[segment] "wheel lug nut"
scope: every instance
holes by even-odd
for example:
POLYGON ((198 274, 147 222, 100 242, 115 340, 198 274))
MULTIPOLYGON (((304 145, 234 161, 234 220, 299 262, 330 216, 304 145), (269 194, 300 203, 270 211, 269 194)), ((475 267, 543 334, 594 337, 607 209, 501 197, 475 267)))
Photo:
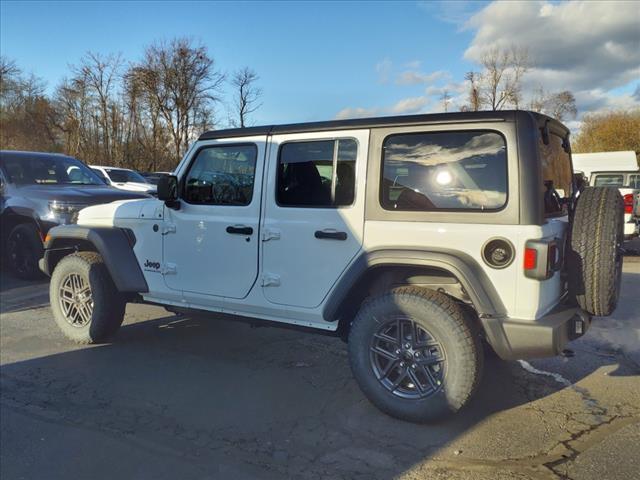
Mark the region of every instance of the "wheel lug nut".
POLYGON ((402 352, 401 351, 400 349, 396 349, 395 352, 396 355, 398 355, 402 352))
POLYGON ((408 349, 412 346, 408 343, 407 343, 404 345, 405 349, 408 349))
POLYGON ((400 362, 399 366, 402 368, 405 367, 405 363, 404 362, 400 362))
POLYGON ((419 358, 420 356, 421 355, 419 351, 416 351, 414 355, 417 359, 418 356, 419 358))
POLYGON ((415 363, 411 365, 412 370, 413 369, 416 369, 417 367, 417 366, 415 363))

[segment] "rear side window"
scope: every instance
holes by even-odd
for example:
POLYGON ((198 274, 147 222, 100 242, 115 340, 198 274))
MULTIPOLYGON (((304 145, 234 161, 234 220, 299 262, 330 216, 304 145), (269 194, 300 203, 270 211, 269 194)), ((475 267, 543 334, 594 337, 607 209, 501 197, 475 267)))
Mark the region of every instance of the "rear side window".
POLYGON ((594 182, 594 186, 600 186, 623 187, 624 183, 624 176, 621 174, 600 174, 596 176, 594 182))
POLYGON ((541 187, 544 200, 545 215, 550 216, 563 215, 567 213, 568 198, 571 198, 573 191, 573 174, 570 155, 565 147, 565 140, 560 136, 550 132, 548 136, 548 141, 547 145, 540 134, 539 141, 540 158, 542 166, 543 183, 541 187))
POLYGON ((195 204, 245 206, 251 203, 253 192, 257 153, 257 147, 253 144, 214 146, 203 148, 198 152, 186 177, 184 189, 184 197, 187 202, 195 204))
POLYGON ((633 174, 629 176, 629 188, 640 189, 640 174, 633 174))
POLYGON ((383 160, 381 194, 381 206, 388 210, 413 211, 463 210, 470 211, 495 211, 503 207, 507 200, 507 161, 505 140, 499 133, 487 131, 459 131, 401 134, 387 137, 383 145, 383 160))
POLYGON ((328 208, 351 205, 354 201, 355 185, 355 167, 357 152, 357 142, 352 139, 340 139, 284 143, 280 149, 278 165, 277 192, 277 202, 280 206, 295 207, 324 207, 328 208))

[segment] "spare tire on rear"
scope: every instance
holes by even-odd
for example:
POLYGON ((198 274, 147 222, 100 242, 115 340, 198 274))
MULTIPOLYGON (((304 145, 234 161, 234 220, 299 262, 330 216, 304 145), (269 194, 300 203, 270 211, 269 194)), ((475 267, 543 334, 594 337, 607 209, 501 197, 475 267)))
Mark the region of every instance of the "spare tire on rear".
POLYGON ((584 189, 578 197, 569 236, 568 252, 566 256, 570 294, 581 308, 593 315, 602 316, 610 315, 616 308, 620 291, 622 264, 622 247, 624 235, 624 204, 618 189, 609 187, 590 187, 584 189))

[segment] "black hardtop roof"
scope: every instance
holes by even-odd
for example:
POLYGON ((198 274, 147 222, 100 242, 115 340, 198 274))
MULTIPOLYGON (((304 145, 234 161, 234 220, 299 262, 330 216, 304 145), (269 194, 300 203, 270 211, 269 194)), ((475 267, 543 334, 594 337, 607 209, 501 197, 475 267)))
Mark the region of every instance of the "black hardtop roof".
POLYGON ((50 157, 59 158, 64 158, 78 160, 73 157, 68 155, 59 153, 41 152, 22 151, 12 150, 0 150, 0 158, 10 157, 13 158, 52 158, 50 157))
POLYGON ((533 115, 537 123, 544 122, 547 118, 551 121, 556 121, 542 114, 521 110, 503 110, 499 111, 463 112, 394 116, 338 120, 304 123, 260 126, 207 131, 200 136, 198 140, 206 140, 237 137, 309 132, 331 130, 340 130, 356 128, 365 128, 386 127, 410 125, 458 123, 501 121, 514 121, 518 115, 533 115))

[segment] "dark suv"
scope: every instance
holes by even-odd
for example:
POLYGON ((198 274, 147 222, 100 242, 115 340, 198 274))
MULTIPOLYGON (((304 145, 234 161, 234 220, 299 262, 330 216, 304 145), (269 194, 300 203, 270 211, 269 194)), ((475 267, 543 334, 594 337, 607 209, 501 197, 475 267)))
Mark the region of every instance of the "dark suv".
POLYGON ((107 185, 89 168, 77 159, 59 154, 12 151, 0 151, 0 242, 8 265, 17 276, 24 279, 33 279, 39 274, 38 261, 43 253, 43 240, 48 230, 55 225, 73 223, 77 212, 86 206, 126 199, 144 198, 148 195, 120 190, 107 185))

